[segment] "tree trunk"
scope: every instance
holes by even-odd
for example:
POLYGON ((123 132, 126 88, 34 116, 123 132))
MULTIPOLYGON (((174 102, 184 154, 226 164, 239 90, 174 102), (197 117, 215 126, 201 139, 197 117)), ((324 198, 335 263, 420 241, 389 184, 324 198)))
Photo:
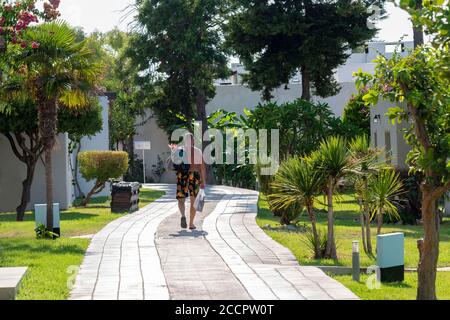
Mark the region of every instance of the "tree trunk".
POLYGON ((80 140, 77 144, 76 152, 75 155, 73 173, 75 185, 78 191, 78 196, 82 198, 86 197, 85 196, 80 186, 78 176, 78 154, 80 153, 81 147, 81 143, 80 140))
MULTIPOLYGON (((369 255, 373 255, 373 249, 371 239, 371 217, 369 209, 368 200, 366 195, 366 199, 364 201, 364 210, 366 226, 366 234, 367 248, 367 252, 369 255)), ((365 184, 365 190, 369 189, 368 188, 368 184, 366 179, 365 184)))
POLYGON ((47 147, 44 152, 45 154, 45 171, 46 191, 47 213, 46 217, 47 219, 47 226, 46 226, 49 231, 53 232, 53 187, 52 164, 52 149, 47 147))
POLYGON ((432 188, 425 186, 422 189, 422 197, 423 201, 422 206, 422 213, 424 232, 424 236, 423 243, 420 249, 420 259, 418 269, 418 283, 417 300, 437 300, 436 291, 436 280, 437 266, 439 254, 439 238, 435 216, 435 203, 436 199, 433 198, 433 193, 432 188))
POLYGON ((320 241, 317 229, 316 222, 316 218, 311 205, 308 205, 307 208, 308 214, 311 221, 312 226, 312 230, 315 243, 314 245, 315 247, 315 259, 320 259, 322 258, 322 254, 320 248, 320 241))
POLYGON ((302 78, 302 94, 301 99, 307 101, 311 101, 311 91, 310 78, 310 74, 308 69, 306 66, 302 66, 301 70, 302 78))
POLYGON ((334 219, 333 200, 333 196, 334 182, 330 179, 327 190, 328 213, 328 234, 326 251, 325 256, 326 258, 331 259, 337 260, 337 256, 334 232, 334 219))
MULTIPOLYGON (((416 27, 413 27, 413 32, 414 48, 416 48, 424 44, 424 37, 423 28, 420 26, 416 27)), ((424 7, 423 6, 422 0, 416 0, 416 10, 420 10, 424 7)))
POLYGON ((56 100, 47 100, 45 96, 40 98, 41 102, 38 109, 39 125, 39 134, 42 140, 44 146, 45 162, 46 199, 47 205, 47 229, 52 232, 53 230, 53 187, 52 164, 52 150, 55 142, 57 123, 57 107, 56 100))
MULTIPOLYGON (((203 139, 205 134, 208 129, 208 124, 206 112, 206 106, 207 102, 205 92, 200 88, 197 93, 196 99, 197 115, 197 121, 201 122, 202 130, 202 151, 204 151, 208 143, 203 139)), ((207 184, 211 185, 215 184, 215 180, 212 169, 211 165, 206 165, 206 173, 207 177, 201 177, 205 180, 207 184)))
POLYGON ((16 210, 17 214, 17 221, 20 222, 24 221, 25 213, 27 206, 30 201, 31 188, 34 176, 35 168, 37 160, 38 159, 34 160, 31 160, 26 163, 27 169, 26 177, 22 184, 22 189, 21 202, 19 206, 18 206, 16 210))
POLYGON ((363 204, 363 200, 361 199, 359 199, 360 211, 360 217, 361 231, 361 235, 363 247, 365 253, 368 253, 366 238, 365 221, 364 209, 363 204))
POLYGON ((101 183, 97 182, 96 183, 89 193, 86 196, 82 203, 82 206, 85 207, 88 205, 92 197, 102 191, 105 187, 105 183, 101 183))
POLYGON ((380 209, 379 208, 377 215, 377 235, 381 235, 381 233, 383 222, 383 211, 380 209))

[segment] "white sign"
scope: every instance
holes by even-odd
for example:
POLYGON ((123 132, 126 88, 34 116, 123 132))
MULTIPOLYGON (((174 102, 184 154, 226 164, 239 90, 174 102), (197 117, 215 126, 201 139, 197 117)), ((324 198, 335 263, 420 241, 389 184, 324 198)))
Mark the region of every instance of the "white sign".
POLYGON ((151 142, 149 141, 136 141, 135 144, 135 149, 138 150, 151 150, 151 142))

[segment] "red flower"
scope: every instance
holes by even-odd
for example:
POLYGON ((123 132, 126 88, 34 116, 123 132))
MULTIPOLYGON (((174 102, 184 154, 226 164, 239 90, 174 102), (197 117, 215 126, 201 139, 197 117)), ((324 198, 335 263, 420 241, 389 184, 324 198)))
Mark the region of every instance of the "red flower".
POLYGON ((40 44, 36 42, 32 42, 31 48, 32 47, 34 49, 38 49, 40 46, 40 44))

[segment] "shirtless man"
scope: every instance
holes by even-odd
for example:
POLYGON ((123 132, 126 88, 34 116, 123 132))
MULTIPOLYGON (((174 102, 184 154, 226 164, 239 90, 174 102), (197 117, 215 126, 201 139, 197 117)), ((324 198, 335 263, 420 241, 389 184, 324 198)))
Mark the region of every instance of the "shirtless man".
POLYGON ((190 213, 189 230, 196 230, 195 221, 196 212, 194 205, 195 200, 200 190, 205 188, 206 167, 203 158, 202 151, 194 146, 194 137, 190 132, 184 136, 184 146, 179 147, 174 145, 170 146, 173 152, 177 152, 179 157, 182 161, 184 168, 176 170, 177 180, 177 186, 176 197, 178 201, 178 205, 181 215, 181 227, 185 230, 188 226, 185 211, 185 202, 187 197, 190 197, 190 213))

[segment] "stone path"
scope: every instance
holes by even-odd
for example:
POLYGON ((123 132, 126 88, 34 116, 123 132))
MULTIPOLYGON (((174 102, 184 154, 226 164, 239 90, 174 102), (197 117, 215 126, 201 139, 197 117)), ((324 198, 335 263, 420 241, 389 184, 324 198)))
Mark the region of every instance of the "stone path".
POLYGON ((167 191, 167 195, 134 214, 122 217, 108 225, 93 238, 71 294, 71 299, 134 300, 173 299, 226 300, 263 299, 267 300, 284 299, 300 300, 311 299, 358 299, 352 292, 317 268, 299 266, 291 252, 271 239, 256 224, 258 193, 250 191, 226 187, 213 187, 207 190, 208 199, 204 213, 198 216, 196 231, 181 231, 177 204, 174 198, 174 187, 166 185, 153 185, 149 187, 167 191))

